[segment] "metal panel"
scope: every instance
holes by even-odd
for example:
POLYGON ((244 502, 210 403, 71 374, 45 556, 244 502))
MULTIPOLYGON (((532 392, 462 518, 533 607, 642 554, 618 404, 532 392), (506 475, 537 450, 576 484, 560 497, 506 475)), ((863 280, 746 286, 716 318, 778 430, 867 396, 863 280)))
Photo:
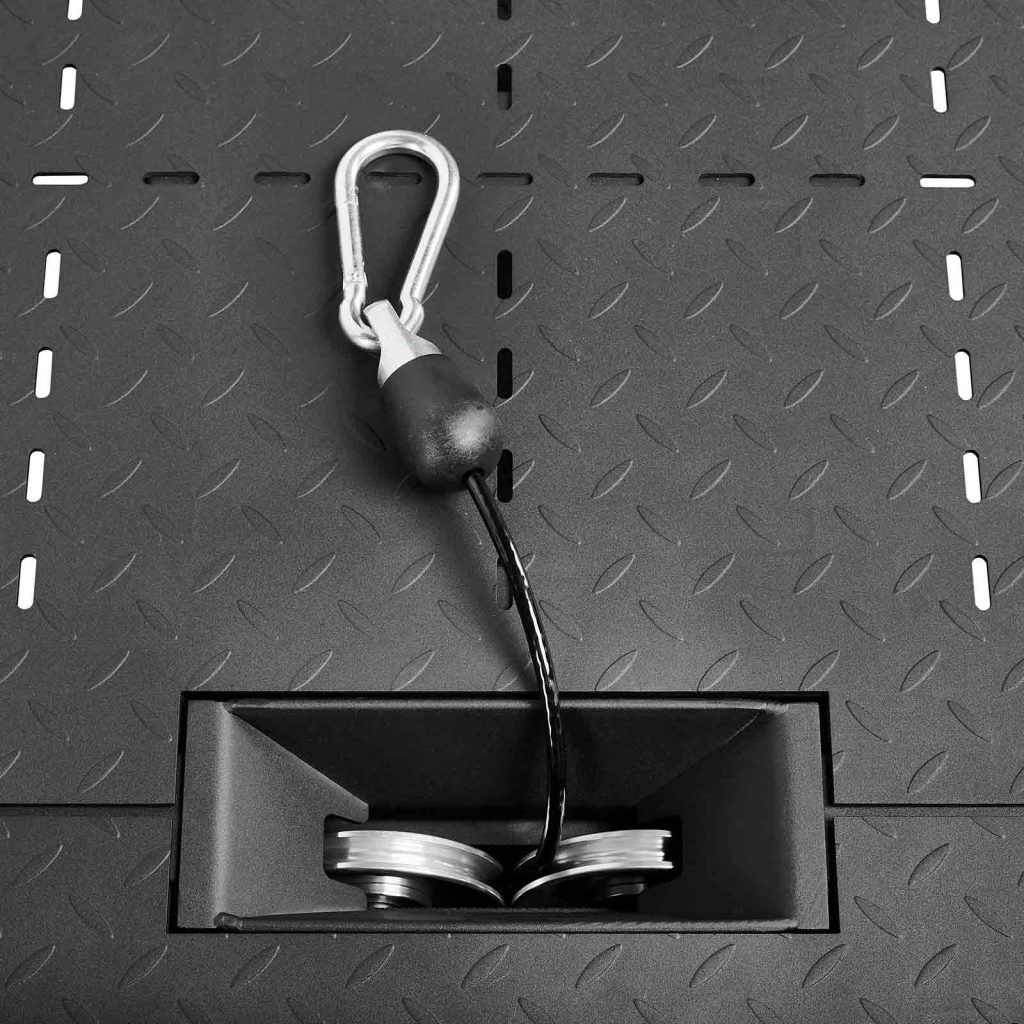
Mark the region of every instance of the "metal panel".
MULTIPOLYGON (((945 0, 938 25, 925 21, 923 0, 707 0, 698 4, 513 0, 507 21, 496 3, 442 0, 414 4, 93 0, 73 23, 58 0, 0 4, 0 212, 4 225, 0 283, 0 585, 0 800, 8 804, 171 803, 182 689, 505 689, 531 685, 516 622, 493 602, 494 560, 465 500, 424 495, 403 482, 370 382, 373 367, 340 336, 329 172, 347 145, 386 126, 431 130, 458 155, 465 189, 423 329, 491 393, 499 347, 514 351, 516 395, 501 403, 517 471, 509 512, 548 613, 555 656, 567 689, 828 690, 839 803, 1007 804, 1004 840, 960 818, 898 818, 897 839, 861 832, 839 851, 843 934, 831 938, 647 941, 534 942, 346 947, 349 989, 329 940, 266 942, 164 936, 164 889, 125 887, 99 840, 55 862, 119 894, 109 912, 120 955, 108 958, 98 921, 45 954, 73 912, 55 889, 10 890, 0 920, 12 1019, 59 1016, 61 965, 72 1018, 182 1018, 284 1014, 260 986, 286 965, 293 998, 329 1017, 349 1005, 398 1018, 661 1019, 713 1008, 739 1019, 931 1020, 950 1013, 998 1020, 1024 1014, 1014 933, 1018 882, 1008 874, 1023 778, 1021 599, 1021 259, 1021 5, 1015 0, 945 0), (905 882, 916 861, 947 843, 958 884, 931 898, 905 882), (19 558, 39 558, 36 607, 15 609, 19 558), (25 468, 32 449, 47 453, 42 501, 25 501, 25 468), (993 607, 973 608, 970 560, 988 559, 993 607), (36 172, 88 172, 90 184, 66 189, 31 185, 36 172), (63 253, 60 295, 40 299, 45 253, 63 253), (36 352, 54 350, 52 395, 33 397, 36 352), (983 501, 966 501, 962 452, 979 453, 983 501), (972 190, 921 190, 921 174, 974 175, 972 190), (957 398, 952 356, 971 352, 974 397, 957 398), (947 296, 944 256, 964 258, 965 299, 947 296), (513 294, 496 297, 496 253, 513 253, 513 294), (946 69, 949 111, 931 110, 929 71, 946 69), (79 70, 75 109, 58 107, 61 67, 79 70), (302 187, 255 184, 257 171, 308 172, 302 187), (152 171, 196 172, 198 185, 144 184, 152 171), (811 174, 864 175, 862 187, 822 187, 811 174), (496 65, 512 66, 511 104, 499 102, 496 65), (750 187, 699 175, 752 174, 750 187)), ((430 190, 385 177, 364 189, 374 219, 365 232, 402 264, 404 232, 430 190)), ((64 819, 37 847, 64 842, 64 819)))
POLYGON ((838 820, 841 934, 638 936, 634 935, 384 936, 168 934, 164 906, 171 825, 167 815, 87 817, 19 815, 6 818, 2 872, 4 937, 0 968, 4 1020, 279 1021, 371 1020, 394 1021, 637 1022, 701 1019, 806 1024, 826 1018, 849 1024, 867 1019, 919 1024, 945 1019, 1018 1020, 1024 1001, 1019 965, 1019 936, 1024 926, 1018 883, 1024 839, 1019 817, 844 817, 838 820))

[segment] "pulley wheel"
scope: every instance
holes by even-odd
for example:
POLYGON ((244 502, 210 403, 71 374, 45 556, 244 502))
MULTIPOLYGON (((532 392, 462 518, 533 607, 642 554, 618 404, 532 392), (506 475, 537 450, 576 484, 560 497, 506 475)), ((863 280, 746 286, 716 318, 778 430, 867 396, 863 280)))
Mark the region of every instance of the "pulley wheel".
MULTIPOLYGON (((562 841, 549 869, 542 875, 519 888, 512 897, 511 904, 517 907, 589 907, 606 905, 618 898, 639 895, 652 883, 662 879, 676 868, 671 855, 672 835, 667 829, 633 829, 591 834, 562 841)), ((516 873, 528 873, 534 855, 530 854, 516 865, 516 873)))
POLYGON ((371 910, 423 907, 473 907, 502 906, 504 901, 495 886, 502 874, 501 864, 489 855, 471 846, 440 837, 410 832, 377 830, 329 831, 325 838, 324 864, 326 872, 334 878, 363 889, 367 896, 367 908, 371 910))

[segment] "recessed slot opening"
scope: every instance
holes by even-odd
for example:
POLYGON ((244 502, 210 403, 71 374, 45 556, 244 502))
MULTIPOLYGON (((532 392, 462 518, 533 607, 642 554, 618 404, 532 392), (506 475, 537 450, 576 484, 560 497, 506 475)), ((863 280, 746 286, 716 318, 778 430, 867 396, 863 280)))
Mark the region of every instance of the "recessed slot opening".
POLYGON ((496 474, 496 496, 500 502, 506 503, 512 500, 513 494, 513 456, 510 450, 504 449, 500 456, 496 474))
POLYGON ((511 397, 514 389, 513 372, 514 359, 512 350, 503 346, 498 352, 496 360, 497 394, 498 399, 507 399, 511 397))
POLYGON ((510 20, 512 15, 512 0, 497 0, 497 18, 500 20, 510 20))
POLYGON ((423 175, 415 171, 389 170, 372 170, 363 172, 370 185, 387 188, 392 187, 414 187, 420 185, 423 180, 423 175))
POLYGON ((602 187, 638 187, 644 184, 643 174, 624 172, 596 172, 588 175, 588 183, 593 186, 602 187))
POLYGON ((954 363, 958 396, 963 400, 970 400, 973 396, 973 385, 970 353, 966 350, 958 350, 954 356, 954 363))
POLYGON ((67 19, 71 21, 80 19, 83 11, 83 0, 68 0, 67 11, 67 19))
POLYGON ((853 173, 817 173, 809 176, 809 185, 816 187, 845 188, 855 188, 862 187, 866 180, 864 175, 853 173))
POLYGON ((497 252, 496 263, 496 290, 498 298, 503 300, 509 298, 513 292, 513 258, 510 250, 504 249, 497 252))
POLYGON ((88 183, 88 175, 80 173, 41 173, 33 176, 31 184, 42 186, 76 186, 88 183))
POLYGON ((19 609, 24 610, 31 608, 34 602, 37 565, 35 556, 27 555, 22 558, 20 563, 17 605, 19 609))
POLYGON ((941 15, 940 8, 940 0, 924 0, 925 12, 925 16, 928 23, 935 24, 939 23, 941 15))
POLYGON ((506 611, 512 609, 513 599, 510 582, 499 557, 495 559, 494 595, 496 607, 506 611))
POLYGON ((948 292, 951 299, 955 301, 962 301, 964 297, 964 286, 962 260, 958 253, 948 253, 945 260, 947 275, 948 292))
POLYGON ((978 556, 973 558, 971 563, 974 600, 975 607, 982 611, 988 611, 991 605, 991 600, 988 565, 986 558, 978 556))
POLYGON ((293 187, 299 187, 309 184, 311 178, 308 173, 299 171, 261 171, 255 173, 253 180, 255 184, 262 186, 293 187))
POLYGON ((43 297, 47 299, 56 297, 59 293, 61 264, 61 252, 53 250, 46 254, 44 268, 43 297))
POLYGON ((75 106, 77 78, 77 70, 74 65, 63 66, 61 77, 59 105, 61 110, 71 110, 75 106))
POLYGON ((37 353, 37 358, 34 393, 36 397, 41 399, 49 396, 51 391, 53 356, 52 349, 44 348, 37 353))
POLYGON ((332 911, 322 922, 323 932, 481 931, 553 932, 822 931, 833 927, 825 833, 821 695, 756 693, 716 697, 675 694, 563 694, 562 713, 570 767, 567 836, 631 827, 669 828, 677 838, 677 873, 615 907, 579 906, 563 910, 429 908, 366 912, 363 891, 326 874, 324 828, 417 830, 473 845, 509 864, 534 843, 544 795, 543 719, 535 695, 365 694, 294 697, 226 693, 184 696, 184 747, 176 845, 179 870, 171 911, 171 929, 212 930, 226 914, 258 931, 263 917, 332 911))
POLYGON ((506 110, 511 107, 512 99, 512 68, 510 64, 502 63, 497 66, 496 74, 497 99, 499 108, 506 110))
POLYGON ((929 175, 925 175, 920 178, 920 186, 924 188, 972 188, 975 184, 975 179, 971 176, 929 175))
POLYGON ((700 174, 698 178, 698 183, 703 186, 712 187, 749 187, 755 184, 755 175, 744 172, 709 172, 700 174))
POLYGON ((944 70, 940 68, 934 68, 930 73, 930 79, 932 96, 933 108, 936 112, 944 113, 948 110, 946 77, 944 70))
POLYGON ((193 171, 153 171, 143 174, 143 183, 150 186, 173 186, 194 185, 198 183, 200 179, 199 174, 193 171))
POLYGON ((480 172, 477 177, 478 184, 486 186, 490 185, 522 187, 532 185, 533 181, 533 174, 525 172, 480 172))
POLYGON ((42 496, 45 462, 45 453, 41 450, 34 450, 29 455, 26 485, 26 501, 33 503, 38 502, 42 496))
POLYGON ((980 470, 980 463, 978 453, 971 451, 963 452, 963 467, 966 499, 972 503, 978 503, 982 500, 980 470))

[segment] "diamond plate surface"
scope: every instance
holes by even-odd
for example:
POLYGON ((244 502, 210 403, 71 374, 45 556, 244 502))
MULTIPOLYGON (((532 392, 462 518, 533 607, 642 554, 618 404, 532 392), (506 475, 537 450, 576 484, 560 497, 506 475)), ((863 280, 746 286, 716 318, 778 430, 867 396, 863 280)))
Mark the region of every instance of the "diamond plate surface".
POLYGON ((94 813, 83 816, 11 815, 0 828, 3 843, 0 964, 0 1020, 146 1020, 157 1022, 298 1021, 302 1024, 345 1019, 426 1022, 658 1022, 694 1019, 807 1024, 827 1018, 839 1022, 1013 1021, 1024 1011, 1024 988, 1019 969, 1024 910, 1019 878, 1024 856, 1024 824, 1020 818, 843 817, 837 823, 841 934, 630 936, 344 936, 166 934, 165 901, 170 824, 168 814, 129 817, 94 813))
MULTIPOLYGON (((830 689, 840 800, 1005 801, 1018 794, 1024 739, 1012 725, 1021 675, 1019 630, 1021 421, 1017 400, 1021 173, 1014 135, 1018 46, 1005 4, 958 5, 932 27, 914 4, 874 3, 856 14, 828 1, 787 5, 604 5, 584 23, 569 7, 524 4, 509 21, 438 2, 396 16, 368 6, 339 17, 323 4, 93 5, 79 22, 62 21, 60 5, 5 5, 5 218, 13 230, 4 283, 5 593, 23 552, 40 557, 37 607, 23 615, 6 599, 3 620, 5 796, 10 801, 169 800, 177 697, 182 688, 485 688, 527 685, 516 627, 489 599, 494 565, 465 501, 410 491, 390 450, 365 360, 339 337, 334 315, 338 273, 329 187, 331 165, 354 139, 391 122, 432 129, 458 153, 467 185, 429 309, 429 332, 492 394, 496 348, 515 352, 515 396, 501 403, 516 466, 510 517, 531 553, 566 688, 830 689), (987 557, 996 596, 989 613, 973 609, 969 558, 987 557), (43 502, 24 502, 23 465, 33 447, 48 453, 43 502), (35 351, 47 345, 57 354, 52 397, 30 398, 35 351), (51 247, 65 253, 61 295, 39 299, 42 256, 51 247), (979 451, 985 500, 967 503, 959 463, 963 449, 979 451), (74 111, 56 110, 57 67, 72 59, 81 71, 74 111), (919 172, 971 173, 979 184, 963 192, 920 189, 919 172), (950 355, 971 349, 977 398, 957 399, 950 355), (945 295, 944 252, 964 256, 967 298, 956 304, 945 295), (949 68, 950 112, 930 110, 926 72, 938 63, 949 68), (79 190, 32 187, 33 172, 72 169, 92 175, 79 190), (312 175, 304 188, 254 186, 253 173, 284 168, 312 175), (188 168, 201 174, 198 187, 145 186, 145 172, 188 168), (493 265, 499 247, 514 257, 513 295, 496 299, 493 265), (698 174, 742 169, 756 175, 751 188, 699 185, 698 174), (813 187, 812 172, 862 173, 863 188, 813 187), (499 60, 514 67, 511 107, 499 108, 493 70, 499 60), (476 182, 485 173, 533 175, 527 186, 476 182)), ((422 201, 380 196, 367 207, 400 225, 422 201)))
MULTIPOLYGON (((839 804, 1007 804, 1007 821, 904 817, 838 821, 841 934, 821 936, 539 941, 346 941, 164 935, 163 818, 130 817, 119 841, 87 826, 104 818, 14 819, 2 870, 28 879, 7 892, 0 921, 7 1019, 196 1019, 331 1018, 349 1007, 367 1019, 677 1020, 691 1011, 742 1021, 857 1020, 1020 1019, 1020 836, 1014 811, 1024 790, 1022 579, 1021 265, 1024 260, 1021 42, 1024 8, 1017 0, 947 0, 933 26, 916 0, 712 0, 699 4, 514 0, 508 21, 491 4, 204 0, 141 4, 94 0, 74 23, 57 2, 0 1, 0 217, 0 801, 7 804, 171 803, 181 690, 500 689, 530 686, 518 624, 494 602, 494 558, 465 498, 424 495, 405 482, 380 415, 370 364, 339 336, 331 169, 352 141, 389 125, 431 131, 455 151, 464 189, 423 329, 492 395, 498 348, 514 351, 514 396, 500 401, 516 469, 508 515, 527 552, 566 689, 828 690, 839 804), (36 607, 16 610, 18 560, 39 557, 36 607), (969 561, 988 559, 993 607, 974 609, 969 561), (42 502, 24 500, 28 452, 47 452, 42 502), (32 396, 38 348, 56 353, 51 397, 32 396), (47 250, 64 254, 60 295, 40 299, 47 250), (983 501, 965 499, 962 452, 979 453, 983 501), (952 356, 970 350, 975 396, 957 398, 952 356), (973 175, 972 190, 921 190, 921 174, 973 175), (86 171, 82 188, 33 187, 36 172, 86 171), (293 189, 253 183, 257 171, 305 172, 310 183, 293 189), (944 255, 964 258, 965 299, 947 296, 944 255), (495 262, 499 249, 513 253, 512 294, 497 298, 495 262), (947 70, 949 111, 931 110, 929 70, 947 70), (80 73, 75 109, 58 109, 60 68, 80 73), (151 171, 195 171, 197 186, 144 185, 151 171), (820 188, 810 175, 863 174, 862 188, 820 188), (495 65, 512 66, 511 105, 499 104, 495 65), (61 927, 82 920, 81 935, 51 948, 61 927), (752 174, 750 188, 699 175, 752 174), (446 986, 425 977, 442 961, 446 986)), ((397 274, 429 188, 397 177, 367 183, 367 243, 385 274, 397 274)))

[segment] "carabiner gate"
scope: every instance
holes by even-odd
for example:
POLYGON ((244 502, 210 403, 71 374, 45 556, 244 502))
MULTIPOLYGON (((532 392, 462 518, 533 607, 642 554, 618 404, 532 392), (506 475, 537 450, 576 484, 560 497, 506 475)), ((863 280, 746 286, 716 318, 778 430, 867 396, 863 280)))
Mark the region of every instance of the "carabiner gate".
POLYGON ((449 151, 434 139, 424 134, 403 130, 389 130, 366 137, 347 151, 338 164, 334 181, 343 281, 343 294, 339 312, 340 325, 352 342, 367 351, 378 351, 380 346, 375 333, 362 314, 368 288, 362 246, 357 181, 360 170, 375 158, 392 153, 410 153, 420 156, 433 166, 437 175, 437 192, 400 292, 400 317, 402 325, 415 335, 424 319, 423 299, 458 200, 460 182, 457 164, 449 151))

